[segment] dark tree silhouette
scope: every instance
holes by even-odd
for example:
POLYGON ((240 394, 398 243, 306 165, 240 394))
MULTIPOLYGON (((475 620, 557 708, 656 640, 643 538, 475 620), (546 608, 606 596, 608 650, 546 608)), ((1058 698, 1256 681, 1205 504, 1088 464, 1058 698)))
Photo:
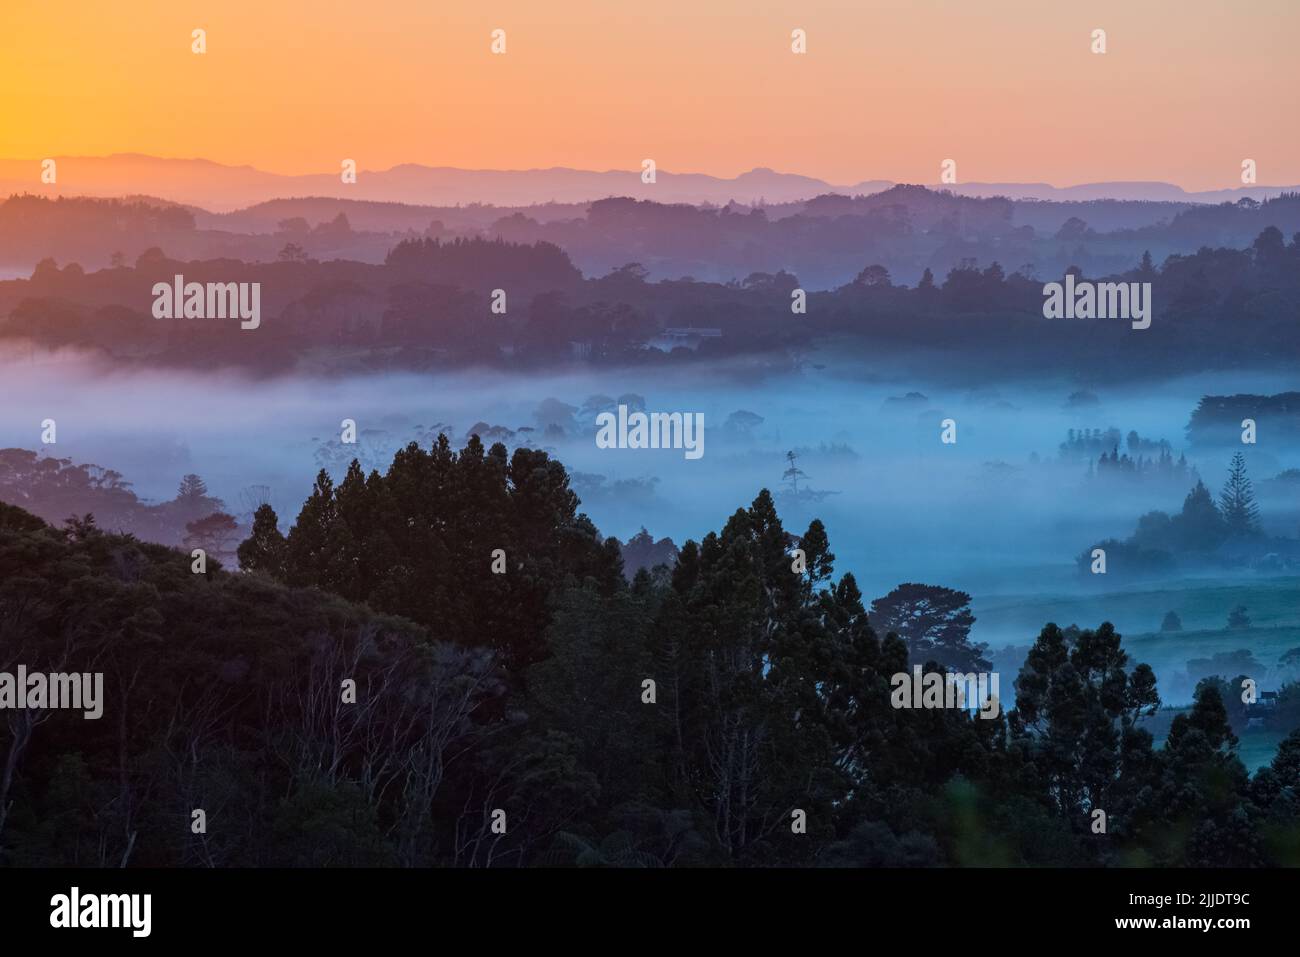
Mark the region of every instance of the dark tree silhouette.
POLYGON ((274 578, 284 578, 287 541, 278 528, 278 517, 270 505, 264 503, 255 510, 251 536, 238 546, 237 555, 240 567, 247 571, 260 571, 274 578))
POLYGON ((1215 505, 1208 490, 1199 479, 1184 501, 1179 522, 1179 544, 1185 548, 1209 550, 1218 546, 1226 533, 1226 527, 1221 514, 1215 505))
MULTIPOLYGON (((269 506, 260 507, 240 558, 267 574, 191 573, 187 554, 78 521, 58 530, 18 509, 0 505, 0 671, 18 650, 32 669, 105 672, 104 722, 60 710, 9 709, 0 724, 0 866, 502 866, 1119 865, 1138 860, 1165 866, 1286 864, 1300 823, 1300 734, 1283 743, 1272 765, 1249 778, 1236 755, 1222 678, 1202 684, 1160 748, 1142 721, 1159 703, 1153 670, 1130 661, 1115 630, 1044 627, 1018 675, 1016 709, 988 720, 961 708, 897 709, 891 700, 891 677, 909 666, 905 640, 873 630, 852 574, 835 578, 829 536, 817 519, 799 536, 786 531, 767 490, 699 542, 686 541, 669 571, 623 579, 617 544, 579 514, 563 467, 541 452, 470 443, 457 454, 442 437, 429 449, 403 448, 384 475, 352 465, 338 485, 322 474, 286 543, 269 506), (222 826, 191 838, 185 809, 217 807, 222 826), (806 831, 792 841, 792 809, 805 812, 806 831), (1088 827, 1100 808, 1111 822, 1104 837, 1088 827), (805 550, 806 571, 792 575, 793 545, 805 550), (491 830, 496 808, 509 815, 508 833, 491 830)), ((875 605, 921 638, 928 658, 958 648, 969 670, 981 648, 970 645, 968 596, 935 586, 905 585, 875 605)), ((1259 669, 1236 653, 1207 674, 1251 675, 1259 669)))
POLYGON ((985 655, 987 644, 970 644, 968 636, 975 619, 970 609, 970 596, 966 593, 943 587, 914 583, 906 583, 897 587, 887 595, 872 602, 869 615, 873 628, 880 634, 895 633, 906 642, 911 662, 920 664, 933 660, 946 668, 960 671, 987 670, 990 665, 985 655))
POLYGON ((1245 459, 1241 452, 1237 452, 1232 461, 1228 478, 1220 494, 1220 509, 1229 534, 1240 536, 1254 535, 1260 533, 1258 505, 1255 500, 1251 482, 1246 473, 1245 459))

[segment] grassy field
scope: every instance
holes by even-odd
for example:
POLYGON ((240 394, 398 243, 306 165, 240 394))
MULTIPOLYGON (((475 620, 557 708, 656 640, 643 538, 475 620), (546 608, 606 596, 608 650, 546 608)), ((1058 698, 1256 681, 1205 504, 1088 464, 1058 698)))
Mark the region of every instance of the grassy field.
MULTIPOLYGON (((1122 644, 1133 663, 1147 662, 1156 673, 1158 690, 1165 704, 1182 705, 1188 703, 1195 683, 1187 675, 1187 660, 1245 649, 1266 669, 1255 677, 1260 691, 1276 690, 1284 680, 1296 680, 1300 675, 1278 668, 1278 659, 1284 652, 1300 646, 1300 577, 1236 579, 1194 579, 1109 592, 975 598, 972 605, 977 620, 971 638, 989 643, 994 652, 1009 643, 1021 649, 1021 656, 998 657, 995 668, 1013 673, 1002 678, 1004 689, 1012 683, 1023 655, 1046 622, 1091 628, 1110 620, 1122 636, 1122 644), (1252 625, 1247 629, 1226 628, 1228 613, 1238 605, 1246 606, 1252 625), (1167 611, 1173 611, 1182 619, 1183 632, 1159 632, 1159 626, 1167 611)), ((1239 755, 1250 771, 1270 762, 1286 731, 1251 729, 1241 733, 1239 755)), ((1162 743, 1176 710, 1167 707, 1143 723, 1162 743)))
MULTIPOLYGON (((1274 690, 1283 680, 1296 678, 1294 674, 1278 667, 1278 659, 1285 652, 1300 645, 1300 626, 1288 627, 1207 630, 1168 633, 1124 634, 1123 647, 1134 660, 1149 663, 1159 676, 1185 671, 1188 658, 1210 658, 1215 654, 1247 649, 1266 670, 1261 674, 1252 674, 1259 684, 1260 690, 1274 690)), ((1236 675, 1224 675, 1229 679, 1236 675)))
POLYGON ((971 603, 976 617, 972 639, 988 642, 994 650, 1007 644, 1028 647, 1046 622, 1093 627, 1110 620, 1123 637, 1123 646, 1134 660, 1148 663, 1156 671, 1163 698, 1177 704, 1189 699, 1191 688, 1185 677, 1189 658, 1208 658, 1217 653, 1248 649, 1265 670, 1256 677, 1262 690, 1274 689, 1281 681, 1298 677, 1277 667, 1279 656, 1300 644, 1300 577, 1278 577, 1226 582, 1218 579, 1179 581, 1161 587, 1089 594, 978 598, 971 603), (1228 613, 1238 605, 1245 606, 1252 625, 1247 629, 1226 628, 1228 613), (1173 611, 1181 618, 1183 631, 1159 632, 1160 623, 1167 611, 1173 611))
POLYGON ((1253 625, 1259 628, 1291 626, 1300 630, 1300 577, 1264 577, 1240 579, 1187 579, 1149 587, 1069 594, 1003 595, 982 599, 977 595, 972 607, 977 617, 974 638, 994 644, 1030 644, 1045 622, 1086 627, 1110 620, 1123 635, 1157 633, 1166 612, 1177 612, 1186 631, 1210 631, 1225 628, 1229 612, 1237 605, 1245 605, 1253 625))

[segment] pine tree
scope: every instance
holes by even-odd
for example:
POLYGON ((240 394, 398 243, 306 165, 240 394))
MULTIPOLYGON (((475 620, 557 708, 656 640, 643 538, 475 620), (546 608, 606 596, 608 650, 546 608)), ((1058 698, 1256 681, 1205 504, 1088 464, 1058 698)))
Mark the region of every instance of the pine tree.
POLYGON ((1178 544, 1183 548, 1194 550, 1208 550, 1218 547, 1226 533, 1223 518, 1203 482, 1198 481, 1185 499, 1180 515, 1175 520, 1178 544))
POLYGON ((247 571, 259 571, 278 579, 283 579, 285 559, 286 541, 278 526, 278 518, 273 508, 268 504, 263 504, 255 511, 251 536, 238 546, 237 555, 240 567, 247 571))
POLYGON ((1246 468, 1243 454, 1239 452, 1233 457, 1229 475, 1220 496, 1220 509, 1230 535, 1246 536, 1258 534, 1260 530, 1259 523, 1259 510, 1254 497, 1252 484, 1246 473, 1246 468))
POLYGON ((191 473, 184 476, 179 485, 176 498, 172 503, 168 503, 168 509, 174 522, 179 526, 209 516, 215 512, 225 512, 225 506, 222 500, 211 496, 205 482, 196 474, 191 473))
POLYGON ((287 537, 286 554, 286 578, 289 583, 300 586, 329 587, 328 577, 325 570, 329 560, 327 545, 337 513, 333 481, 325 470, 320 469, 311 494, 301 509, 296 522, 287 537))
POLYGON ((195 473, 184 475, 178 488, 177 499, 186 502, 192 502, 202 499, 208 495, 208 490, 203 480, 195 473))

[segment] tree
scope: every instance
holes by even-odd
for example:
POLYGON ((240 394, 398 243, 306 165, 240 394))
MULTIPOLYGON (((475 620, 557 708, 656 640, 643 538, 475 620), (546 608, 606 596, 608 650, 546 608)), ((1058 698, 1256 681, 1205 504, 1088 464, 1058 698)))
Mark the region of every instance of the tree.
POLYGON ((1112 815, 1142 789, 1139 782, 1131 780, 1150 759, 1151 735, 1136 726, 1141 718, 1153 714, 1160 704, 1153 671, 1145 663, 1128 670, 1129 657, 1121 648, 1121 637, 1107 621, 1095 630, 1063 629, 1050 623, 1042 629, 1016 679, 1016 709, 1008 716, 1012 740, 1043 777, 1044 794, 1073 831, 1083 831, 1091 809, 1102 808, 1112 815))
POLYGON ((1276 226, 1268 226, 1259 235, 1252 244, 1252 248, 1256 263, 1263 271, 1270 272, 1284 267, 1286 261, 1284 236, 1276 226))
POLYGON ((1260 531, 1259 520, 1259 509, 1254 497, 1251 480, 1247 477, 1244 457, 1241 452, 1236 452, 1232 461, 1228 478, 1220 495, 1220 510, 1229 534, 1239 536, 1257 535, 1260 531))
POLYGON ((178 489, 176 500, 187 503, 195 503, 205 498, 208 494, 208 490, 203 480, 196 474, 191 473, 183 476, 178 489))
POLYGON ((135 266, 137 270, 146 270, 160 267, 168 261, 165 252, 159 247, 154 246, 147 249, 140 253, 136 261, 135 266))
MULTIPOLYGON (((570 432, 575 428, 574 413, 580 411, 577 407, 570 405, 552 397, 548 397, 539 404, 533 414, 538 426, 545 429, 551 426, 556 426, 565 432, 570 432)), ((638 410, 635 406, 620 399, 620 403, 630 405, 629 412, 638 410)))
POLYGON ((855 285, 870 287, 888 288, 891 284, 891 279, 889 271, 886 267, 877 264, 865 267, 854 280, 855 285))
MULTIPOLYGON (((106 532, 78 537, 8 519, 0 509, 0 607, 5 613, 0 672, 12 672, 15 660, 47 673, 102 672, 102 720, 84 720, 79 709, 11 708, 0 711, 0 866, 226 866, 388 864, 423 866, 450 859, 452 813, 443 829, 431 824, 454 768, 473 761, 489 725, 476 712, 502 688, 489 655, 434 640, 427 630, 317 591, 287 588, 262 576, 230 574, 209 566, 208 576, 191 575, 188 558, 169 548, 106 532), (191 835, 188 809, 201 807, 225 824, 205 835, 191 835), (342 705, 339 692, 344 681, 356 682, 355 704, 342 705)), ((511 817, 511 832, 527 829, 523 819, 511 817)), ((462 808, 464 793, 443 800, 462 808)))
POLYGON ((751 430, 763 424, 765 419, 761 416, 747 410, 737 410, 729 415, 723 426, 724 430, 740 437, 747 438, 751 437, 751 430))
POLYGON ((307 255, 303 247, 296 243, 289 242, 285 244, 278 254, 278 259, 283 262, 303 262, 307 260, 307 255))
MULTIPOLYGON (((808 575, 792 575, 789 542, 769 491, 763 489, 748 509, 736 510, 721 531, 684 544, 647 641, 658 686, 659 748, 669 756, 661 773, 669 785, 668 807, 694 807, 720 861, 740 863, 808 862, 809 847, 781 839, 789 831, 792 807, 807 810, 809 828, 829 837, 856 783, 860 798, 890 776, 891 761, 875 747, 878 719, 891 727, 903 721, 888 703, 888 675, 906 667, 905 649, 897 637, 888 641, 889 653, 885 661, 850 574, 833 584, 829 579, 832 558, 821 522, 813 523, 799 540, 808 557, 808 575)), ((904 787, 900 775, 891 786, 904 787)))
POLYGON ((1055 235, 1057 240, 1076 240, 1088 237, 1092 232, 1085 221, 1078 217, 1073 216, 1068 218, 1055 235))
POLYGON ((656 770, 655 711, 641 702, 642 680, 653 672, 645 635, 651 622, 645 598, 622 592, 608 600, 589 587, 565 591, 554 604, 554 618, 547 632, 548 657, 529 668, 527 686, 531 712, 538 720, 538 733, 564 732, 574 740, 581 766, 596 773, 601 795, 616 805, 641 797, 656 770))
POLYGON ((281 580, 284 578, 287 542, 278 527, 278 518, 273 508, 268 504, 262 504, 255 511, 251 536, 238 546, 237 555, 240 567, 247 571, 259 571, 281 580))
POLYGON ((176 498, 165 506, 177 528, 186 524, 225 510, 225 505, 221 500, 210 495, 205 483, 198 475, 190 473, 184 476, 179 485, 176 498))
POLYGON ((676 562, 678 549, 670 538, 664 538, 656 541, 643 526, 638 533, 621 545, 621 554, 626 575, 633 575, 642 569, 649 571, 662 564, 671 568, 676 562))
POLYGON ((1251 620, 1247 613, 1247 608, 1241 604, 1232 609, 1228 617, 1227 627, 1231 629, 1248 629, 1251 625, 1251 620))
MULTIPOLYGON (((617 545, 579 513, 564 467, 541 452, 471 441, 457 454, 442 435, 431 448, 404 447, 384 475, 353 464, 337 487, 323 474, 285 544, 265 502, 239 555, 250 568, 285 551, 288 585, 263 574, 192 573, 185 554, 79 523, 59 531, 13 507, 0 507, 0 674, 20 660, 53 671, 103 671, 106 722, 55 709, 8 709, 0 718, 0 865, 174 866, 535 866, 557 851, 565 863, 635 865, 1233 864, 1286 864, 1300 815, 1300 735, 1250 781, 1235 754, 1230 718, 1241 711, 1227 692, 1260 668, 1242 651, 1206 663, 1221 679, 1201 683, 1191 710, 1175 718, 1163 749, 1141 723, 1160 705, 1152 669, 1130 661, 1114 628, 1043 627, 1017 677, 1017 709, 988 721, 962 708, 894 708, 890 677, 908 669, 908 646, 896 633, 877 638, 851 573, 835 579, 829 535, 817 519, 798 537, 786 531, 766 490, 700 542, 686 541, 672 567, 623 585, 617 545), (185 815, 202 806, 222 825, 191 836, 185 815), (791 839, 792 808, 806 810, 806 833, 791 839), (1095 809, 1109 815, 1105 836, 1088 830, 1095 809), (494 808, 509 815, 508 834, 491 831, 494 808), (802 575, 790 564, 795 544, 806 553, 802 575), (500 575, 491 569, 494 548, 507 554, 500 575)), ((914 584, 928 599, 943 628, 970 629, 965 594, 914 584)))
POLYGON ((642 284, 647 281, 650 272, 640 263, 631 262, 612 269, 606 278, 633 283, 642 284))
MULTIPOLYGON (((492 648, 514 669, 545 656, 543 633, 550 620, 549 599, 569 579, 592 579, 604 594, 625 587, 617 540, 600 541, 595 526, 577 511, 578 501, 564 468, 542 451, 520 447, 509 455, 500 442, 488 449, 473 435, 458 454, 442 434, 428 451, 413 443, 398 451, 386 473, 364 473, 355 461, 337 487, 323 469, 286 539, 284 574, 287 583, 332 591, 348 599, 434 627, 450 641, 492 648)), ((556 402, 570 418, 575 408, 556 402)))
POLYGON ((332 239, 342 239, 348 237, 352 232, 349 221, 344 213, 340 211, 335 218, 327 223, 321 222, 313 229, 313 233, 321 237, 332 239))
POLYGON ((1180 617, 1172 610, 1165 615, 1160 628, 1161 632, 1177 632, 1182 631, 1182 625, 1180 617))
POLYGON ((797 277, 783 270, 775 274, 760 272, 751 273, 741 283, 742 288, 761 293, 773 293, 785 295, 799 286, 797 277))
POLYGON ((1207 658, 1190 658, 1186 663, 1187 674, 1192 678, 1198 679, 1219 676, 1226 678, 1239 674, 1250 676, 1258 676, 1263 674, 1265 670, 1249 648, 1243 648, 1225 652, 1216 652, 1207 658))
POLYGON ((227 554, 229 545, 238 533, 238 524, 234 517, 224 512, 216 512, 204 518, 193 521, 186 524, 186 534, 183 541, 187 548, 202 548, 208 555, 217 556, 227 554))
POLYGON ((1180 548, 1194 550, 1210 550, 1219 546, 1227 532, 1224 521, 1207 488, 1200 479, 1186 497, 1180 514, 1174 521, 1175 542, 1180 548))
POLYGON ((239 493, 239 498, 242 509, 242 514, 250 515, 256 512, 259 507, 265 504, 270 504, 271 498, 271 489, 269 485, 258 484, 243 487, 239 493))
POLYGON ((60 277, 60 271, 56 260, 51 257, 47 257, 40 260, 35 267, 31 279, 34 281, 39 281, 56 282, 60 277))
POLYGON ((1196 688, 1192 710, 1174 716, 1164 748, 1156 752, 1148 797, 1129 819, 1134 832, 1144 835, 1150 863, 1157 866, 1207 867, 1256 867, 1264 860, 1256 808, 1250 797, 1250 781, 1236 751, 1238 741, 1230 726, 1228 712, 1218 681, 1201 681, 1196 688))
POLYGON ((985 654, 987 644, 971 644, 967 638, 975 619, 971 611, 969 594, 939 586, 907 583, 897 587, 887 595, 871 602, 870 618, 877 633, 896 633, 907 645, 910 660, 915 664, 935 661, 946 668, 962 672, 987 670, 990 666, 985 654))

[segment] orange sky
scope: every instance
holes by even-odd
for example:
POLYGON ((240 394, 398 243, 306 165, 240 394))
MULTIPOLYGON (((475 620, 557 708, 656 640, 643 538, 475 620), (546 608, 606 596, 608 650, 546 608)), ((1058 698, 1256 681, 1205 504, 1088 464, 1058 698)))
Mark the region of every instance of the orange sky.
POLYGON ((1294 0, 1090 0, 847 0, 776 3, 763 0, 452 0, 124 0, 0 0, 0 158, 135 152, 206 159, 288 173, 336 171, 343 156, 370 170, 407 162, 477 168, 569 167, 635 169, 648 156, 664 170, 729 176, 759 165, 845 184, 873 178, 936 183, 941 160, 956 158, 960 182, 1165 180, 1193 190, 1238 186, 1242 159, 1257 160, 1259 184, 1300 183, 1300 68, 1295 51, 1300 4, 1294 0), (1089 34, 1097 26, 1108 31, 1108 53, 1091 54, 1089 34), (807 30, 808 55, 790 53, 790 30, 807 30), (507 30, 507 54, 490 54, 490 30, 507 30), (190 31, 207 29, 208 53, 190 53, 190 31))

